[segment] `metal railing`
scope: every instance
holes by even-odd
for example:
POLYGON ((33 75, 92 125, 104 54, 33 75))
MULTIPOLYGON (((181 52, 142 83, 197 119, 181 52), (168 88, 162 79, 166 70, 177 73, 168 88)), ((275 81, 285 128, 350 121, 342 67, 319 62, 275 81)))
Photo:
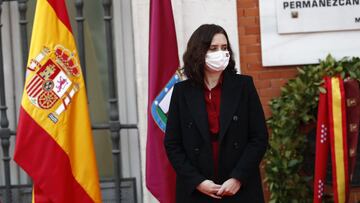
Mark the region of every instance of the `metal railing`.
MULTIPOLYGON (((96 124, 91 125, 93 130, 101 130, 105 129, 109 130, 111 134, 114 171, 114 180, 101 180, 101 187, 104 198, 104 192, 107 197, 113 197, 103 201, 106 202, 137 202, 136 191, 136 183, 135 178, 123 178, 121 168, 120 130, 125 129, 137 129, 137 124, 121 124, 119 120, 119 113, 118 100, 116 92, 117 83, 115 73, 114 58, 112 14, 112 0, 103 0, 107 54, 108 66, 109 88, 109 119, 108 123, 96 124)), ((7 108, 5 96, 4 68, 1 37, 2 24, 0 24, 0 133, 1 147, 3 151, 3 156, 2 160, 4 164, 4 170, 0 170, 0 172, 4 171, 5 182, 5 186, 0 186, 0 201, 3 197, 3 203, 22 202, 31 202, 31 185, 11 185, 11 178, 10 162, 11 158, 9 153, 11 136, 15 136, 16 132, 9 128, 9 123, 7 115, 7 108), (14 192, 18 195, 13 195, 14 192)), ((75 0, 77 31, 77 42, 80 61, 86 85, 86 73, 84 31, 83 23, 85 19, 83 15, 84 0, 75 0)), ((28 51, 27 26, 28 22, 26 18, 27 6, 27 0, 17 0, 18 5, 22 52, 22 67, 26 66, 28 51)), ((5 1, 17 1, 15 0, 0 0, 0 23, 1 21, 2 3, 5 1)), ((25 77, 25 69, 23 68, 23 74, 25 77)))

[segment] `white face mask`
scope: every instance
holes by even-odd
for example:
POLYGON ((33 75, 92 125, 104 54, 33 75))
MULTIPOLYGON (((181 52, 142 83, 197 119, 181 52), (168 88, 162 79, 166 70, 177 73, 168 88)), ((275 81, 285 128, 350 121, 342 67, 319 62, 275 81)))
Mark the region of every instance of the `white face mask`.
POLYGON ((215 71, 223 71, 227 66, 229 62, 230 56, 229 51, 224 51, 220 50, 220 51, 213 52, 209 52, 206 54, 205 61, 207 66, 211 69, 215 71))

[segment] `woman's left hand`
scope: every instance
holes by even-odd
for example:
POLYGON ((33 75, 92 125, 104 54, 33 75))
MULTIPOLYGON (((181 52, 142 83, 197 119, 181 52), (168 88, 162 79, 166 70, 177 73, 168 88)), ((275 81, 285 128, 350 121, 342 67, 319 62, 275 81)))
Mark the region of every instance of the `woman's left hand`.
POLYGON ((219 190, 216 195, 221 196, 231 196, 235 195, 238 191, 240 189, 241 185, 240 181, 234 178, 231 178, 224 182, 219 190))

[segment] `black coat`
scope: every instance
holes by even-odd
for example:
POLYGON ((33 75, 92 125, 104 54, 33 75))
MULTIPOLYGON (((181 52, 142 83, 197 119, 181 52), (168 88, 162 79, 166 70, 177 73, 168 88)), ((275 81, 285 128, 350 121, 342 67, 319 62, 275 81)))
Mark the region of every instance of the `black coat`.
POLYGON ((220 105, 219 158, 219 166, 217 179, 214 176, 214 166, 205 100, 202 87, 195 85, 189 80, 180 82, 175 85, 170 103, 164 143, 168 157, 177 174, 176 189, 176 203, 213 203, 214 199, 199 192, 196 188, 201 182, 207 179, 212 180, 217 184, 221 184, 230 178, 237 178, 242 184, 240 190, 233 196, 224 198, 217 202, 224 203, 259 203, 264 202, 260 175, 259 166, 267 147, 268 141, 268 135, 264 115, 260 101, 251 77, 243 75, 239 75, 225 71, 223 79, 220 105))

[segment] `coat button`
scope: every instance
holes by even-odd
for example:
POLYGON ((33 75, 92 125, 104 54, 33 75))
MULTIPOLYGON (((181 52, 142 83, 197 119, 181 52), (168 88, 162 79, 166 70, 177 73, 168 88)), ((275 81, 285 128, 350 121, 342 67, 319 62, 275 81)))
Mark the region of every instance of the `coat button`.
POLYGON ((193 123, 191 122, 189 122, 187 126, 188 128, 192 128, 193 123))
POLYGON ((232 121, 237 121, 238 120, 238 116, 236 115, 235 116, 234 115, 232 119, 234 120, 232 121))
POLYGON ((239 143, 238 142, 234 142, 233 145, 235 149, 238 149, 239 147, 239 143))
POLYGON ((193 149, 196 154, 199 154, 200 153, 200 149, 196 147, 196 148, 193 149))

